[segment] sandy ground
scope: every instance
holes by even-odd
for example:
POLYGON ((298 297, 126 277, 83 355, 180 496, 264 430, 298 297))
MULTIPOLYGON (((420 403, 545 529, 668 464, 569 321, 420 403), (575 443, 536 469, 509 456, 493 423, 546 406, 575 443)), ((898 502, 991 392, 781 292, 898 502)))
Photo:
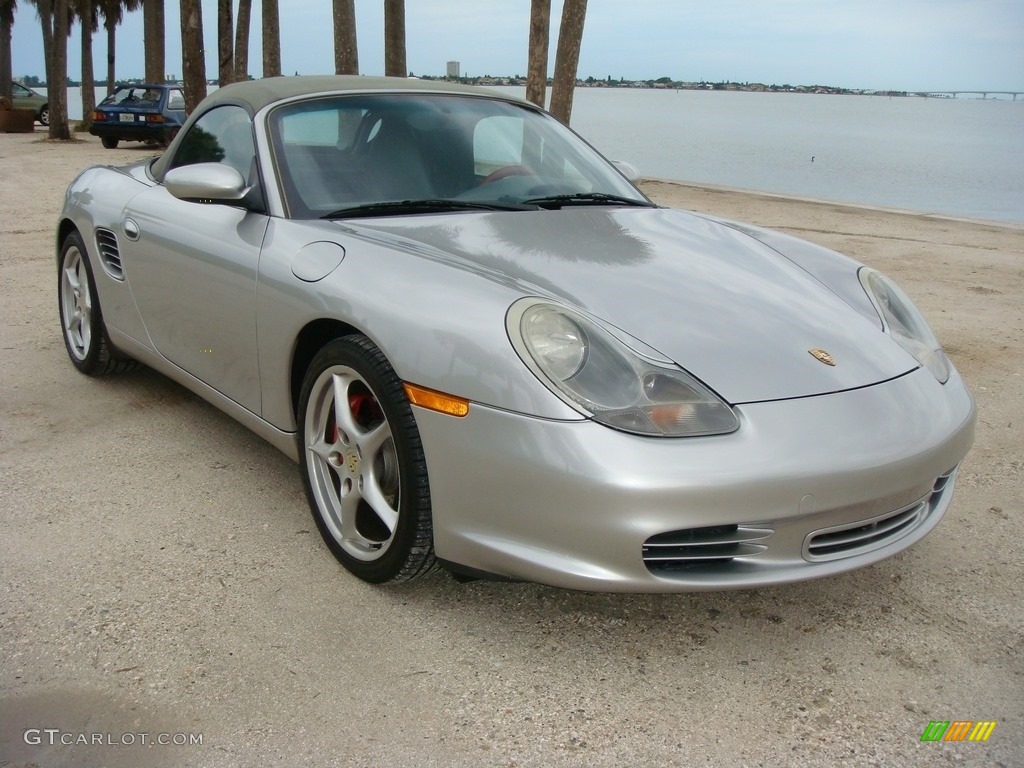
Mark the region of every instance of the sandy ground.
POLYGON ((67 362, 57 322, 53 229, 66 184, 86 165, 144 158, 144 148, 104 151, 94 139, 60 147, 36 136, 0 135, 0 554, 4 590, 0 618, 0 766, 642 766, 861 766, 1024 765, 1024 603, 1021 598, 1024 528, 1024 229, 657 183, 644 186, 657 201, 783 229, 854 256, 893 275, 918 302, 976 395, 980 411, 977 444, 961 469, 957 500, 935 533, 904 555, 859 572, 806 584, 752 591, 671 596, 628 596, 574 593, 540 586, 479 582, 462 586, 443 573, 402 588, 372 588, 346 575, 318 539, 294 464, 204 402, 150 370, 99 381, 82 377, 67 362), (988 743, 921 743, 929 720, 997 720, 988 743), (150 746, 161 734, 201 735, 201 746, 150 746), (25 729, 58 729, 54 743, 26 744, 25 729), (116 745, 60 745, 94 733, 116 745))

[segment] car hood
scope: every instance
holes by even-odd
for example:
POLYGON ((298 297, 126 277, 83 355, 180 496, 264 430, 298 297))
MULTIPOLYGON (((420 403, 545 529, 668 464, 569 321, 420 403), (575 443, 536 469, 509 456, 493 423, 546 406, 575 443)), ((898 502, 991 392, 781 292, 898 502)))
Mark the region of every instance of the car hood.
POLYGON ((917 367, 916 361, 881 331, 881 322, 872 322, 803 270, 758 240, 733 228, 688 213, 665 209, 570 208, 552 211, 414 216, 351 221, 342 225, 352 234, 509 283, 523 293, 550 297, 576 307, 638 339, 694 374, 732 404, 811 396, 867 386, 899 376, 917 367), (809 352, 814 348, 827 351, 836 364, 823 363, 809 352))

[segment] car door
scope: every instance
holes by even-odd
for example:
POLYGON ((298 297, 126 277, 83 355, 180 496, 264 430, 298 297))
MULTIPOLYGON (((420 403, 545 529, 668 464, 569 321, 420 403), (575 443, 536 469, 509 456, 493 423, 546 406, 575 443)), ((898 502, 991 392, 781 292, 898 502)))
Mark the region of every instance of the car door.
POLYGON ((37 110, 39 106, 38 102, 40 101, 39 96, 32 90, 17 83, 12 83, 12 90, 13 104, 14 108, 23 108, 37 110))
MULTIPOLYGON (((152 343, 162 356, 256 414, 260 413, 260 389, 257 354, 255 293, 260 252, 269 217, 238 206, 184 201, 173 197, 161 183, 134 197, 125 210, 123 224, 128 241, 124 270, 152 343)), ((251 117, 242 107, 227 105, 210 110, 191 126, 176 149, 168 168, 203 162, 219 162, 235 168, 247 179, 257 179, 251 117)))

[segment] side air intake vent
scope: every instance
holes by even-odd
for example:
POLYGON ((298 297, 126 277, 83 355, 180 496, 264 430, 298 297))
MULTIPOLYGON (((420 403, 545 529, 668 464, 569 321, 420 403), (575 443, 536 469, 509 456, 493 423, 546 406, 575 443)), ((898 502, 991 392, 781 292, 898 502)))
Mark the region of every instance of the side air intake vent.
POLYGON ((929 493, 917 501, 889 513, 859 522, 818 530, 808 535, 804 544, 804 558, 813 562, 832 560, 862 554, 885 546, 912 532, 925 522, 939 506, 940 499, 946 491, 955 472, 954 468, 936 479, 929 493))
POLYGON ((97 228, 95 232, 101 262, 106 272, 115 279, 123 281, 124 277, 117 239, 115 233, 107 229, 97 228))

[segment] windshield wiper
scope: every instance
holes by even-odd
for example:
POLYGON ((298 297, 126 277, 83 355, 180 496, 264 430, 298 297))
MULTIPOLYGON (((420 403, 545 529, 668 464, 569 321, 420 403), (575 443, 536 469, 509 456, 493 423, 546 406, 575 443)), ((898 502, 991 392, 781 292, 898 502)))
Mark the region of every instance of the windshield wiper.
POLYGON ((529 210, 528 206, 497 203, 486 203, 444 199, 429 199, 392 201, 363 204, 337 210, 322 216, 323 219, 368 217, 386 215, 397 215, 476 210, 496 211, 529 210))
POLYGON ((535 205, 547 209, 556 209, 568 205, 606 205, 610 204, 643 207, 659 207, 650 202, 602 192, 592 192, 590 193, 560 194, 533 198, 521 201, 525 205, 535 205))

